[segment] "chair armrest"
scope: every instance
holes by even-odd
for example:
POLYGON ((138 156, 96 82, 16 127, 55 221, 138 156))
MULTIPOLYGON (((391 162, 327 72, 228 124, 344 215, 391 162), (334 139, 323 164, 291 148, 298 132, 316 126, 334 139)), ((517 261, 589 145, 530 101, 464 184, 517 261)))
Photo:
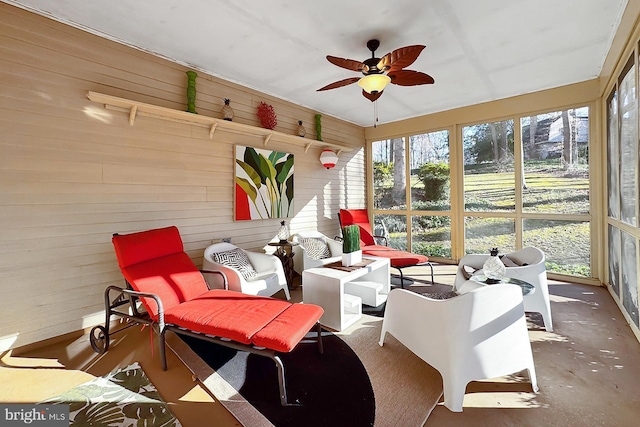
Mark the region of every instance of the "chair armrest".
MULTIPOLYGON (((220 274, 218 275, 222 276, 224 289, 228 291, 229 286, 228 285, 228 280, 226 275, 223 271, 215 270, 203 270, 201 269, 200 271, 203 276, 206 274, 220 274)), ((207 284, 208 286, 208 281, 207 284)))
POLYGON ((374 239, 383 239, 384 243, 384 246, 388 246, 388 239, 384 236, 377 235, 373 235, 374 241, 376 240, 374 239))
MULTIPOLYGON (((125 295, 138 298, 152 298, 157 305, 158 317, 157 321, 161 332, 165 328, 164 317, 164 310, 163 306, 162 301, 159 296, 155 294, 136 291, 122 288, 112 285, 107 287, 104 294, 105 302, 105 307, 110 307, 112 303, 111 302, 111 291, 117 292, 121 295, 125 295)), ((117 301, 119 297, 115 297, 117 298, 113 301, 117 301)))
POLYGON ((454 291, 458 291, 465 281, 467 281, 471 276, 465 271, 465 267, 468 267, 474 270, 482 269, 484 263, 489 257, 489 255, 481 254, 469 254, 462 257, 459 262, 453 287, 454 291))
POLYGON ((464 265, 473 268, 477 270, 483 268, 484 263, 489 257, 489 255, 481 254, 469 254, 462 257, 458 265, 464 265))
POLYGON ((224 280, 220 284, 220 280, 217 276, 212 282, 210 278, 205 277, 209 289, 220 289, 220 285, 225 289, 233 291, 242 292, 242 288, 246 285, 247 282, 242 274, 236 269, 232 267, 214 262, 206 258, 203 262, 203 270, 213 272, 217 271, 221 273, 220 276, 223 276, 224 280))

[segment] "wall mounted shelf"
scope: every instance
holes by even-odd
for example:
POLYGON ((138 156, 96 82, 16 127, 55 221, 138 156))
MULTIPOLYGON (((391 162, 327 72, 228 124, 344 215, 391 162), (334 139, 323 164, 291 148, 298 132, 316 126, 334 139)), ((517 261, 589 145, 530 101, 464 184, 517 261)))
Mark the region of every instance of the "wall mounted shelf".
POLYGON ((305 153, 313 146, 324 148, 330 148, 336 151, 338 155, 343 151, 348 152, 354 149, 343 145, 314 140, 254 126, 224 120, 153 105, 95 92, 89 91, 87 96, 91 101, 104 104, 106 109, 128 113, 130 126, 134 126, 137 116, 144 116, 204 127, 209 129, 209 135, 211 139, 216 131, 223 131, 247 135, 261 136, 265 147, 269 141, 280 141, 305 146, 305 153))

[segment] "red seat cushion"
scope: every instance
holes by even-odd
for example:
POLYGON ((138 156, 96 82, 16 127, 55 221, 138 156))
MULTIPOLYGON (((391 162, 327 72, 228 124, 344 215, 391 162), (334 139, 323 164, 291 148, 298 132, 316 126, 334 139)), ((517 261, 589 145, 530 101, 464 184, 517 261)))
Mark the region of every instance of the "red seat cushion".
POLYGON ((281 352, 290 352, 314 325, 320 318, 323 314, 323 310, 320 306, 309 304, 302 304, 298 303, 292 305, 253 336, 252 340, 255 345, 264 347, 281 352))
POLYGON ((291 306, 289 302, 273 298, 250 295, 232 291, 216 289, 207 292, 196 298, 173 307, 165 312, 165 322, 191 330, 215 336, 226 338, 245 344, 250 344, 254 335, 291 306))
MULTIPOLYGON (((206 282, 196 266, 184 251, 182 239, 176 226, 162 228, 122 235, 114 235, 112 239, 118 263, 125 278, 135 291, 157 294, 160 298, 165 310, 183 302, 188 301, 209 290, 206 282)), ((142 302, 154 320, 157 320, 158 307, 152 298, 143 298, 142 302)))
POLYGON ((369 220, 367 209, 340 209, 340 220, 341 228, 350 225, 358 225, 360 228, 360 234, 361 246, 375 245, 373 234, 369 220))
POLYGON ((184 252, 182 240, 176 226, 167 227, 139 232, 123 235, 114 235, 112 240, 119 265, 122 268, 139 263, 173 254, 184 252))
MULTIPOLYGON (((177 305, 193 299, 208 291, 208 287, 204 278, 198 269, 186 253, 181 252, 122 268, 122 274, 135 291, 151 293, 159 296, 165 310, 177 305)), ((142 298, 143 303, 153 319, 157 319, 157 306, 154 300, 149 298, 142 298)))
POLYGON ((395 249, 390 247, 378 245, 364 246, 362 249, 363 254, 368 255, 386 258, 390 259, 390 265, 393 267, 406 267, 428 262, 428 257, 421 255, 395 249))

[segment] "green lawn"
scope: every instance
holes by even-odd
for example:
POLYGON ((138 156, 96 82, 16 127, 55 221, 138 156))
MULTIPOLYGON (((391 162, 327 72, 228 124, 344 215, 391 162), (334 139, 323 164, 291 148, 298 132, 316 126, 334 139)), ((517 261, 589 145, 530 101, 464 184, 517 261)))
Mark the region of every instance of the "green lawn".
MULTIPOLYGON (((586 167, 564 171, 555 164, 540 162, 527 165, 525 173, 526 188, 522 189, 523 213, 554 214, 589 214, 589 179, 586 167)), ((577 221, 524 219, 523 244, 537 246, 545 252, 548 271, 590 277, 590 222, 577 221)), ((475 212, 515 212, 514 176, 512 172, 485 171, 481 168, 476 168, 473 173, 466 174, 464 178, 465 196, 465 210, 475 212)), ((485 253, 491 247, 499 247, 503 253, 515 249, 515 222, 509 218, 490 218, 468 217, 465 221, 465 252, 470 253, 485 253)), ((414 217, 413 250, 431 256, 451 257, 450 223, 449 217, 425 217, 420 225, 414 217)), ((390 224, 391 244, 395 247, 406 249, 406 224, 392 216, 384 216, 385 224, 390 224)), ((376 183, 376 199, 388 202, 392 182, 386 179, 384 183, 376 183)), ((443 202, 432 203, 428 201, 414 202, 412 207, 424 210, 442 211, 443 202)), ((422 184, 413 178, 411 195, 420 195, 422 184)))

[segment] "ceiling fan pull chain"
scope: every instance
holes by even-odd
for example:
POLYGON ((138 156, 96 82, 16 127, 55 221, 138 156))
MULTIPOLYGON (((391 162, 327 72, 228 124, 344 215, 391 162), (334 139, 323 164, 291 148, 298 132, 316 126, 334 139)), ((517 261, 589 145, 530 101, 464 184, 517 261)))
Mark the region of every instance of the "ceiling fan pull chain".
POLYGON ((377 128, 377 124, 379 120, 378 119, 378 113, 377 100, 373 102, 374 106, 374 128, 377 128))

